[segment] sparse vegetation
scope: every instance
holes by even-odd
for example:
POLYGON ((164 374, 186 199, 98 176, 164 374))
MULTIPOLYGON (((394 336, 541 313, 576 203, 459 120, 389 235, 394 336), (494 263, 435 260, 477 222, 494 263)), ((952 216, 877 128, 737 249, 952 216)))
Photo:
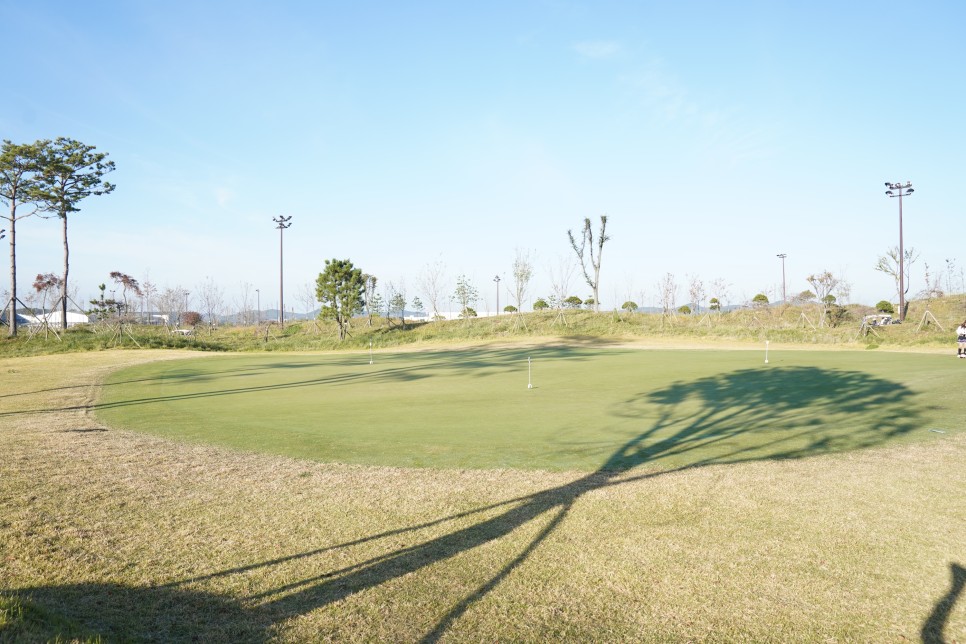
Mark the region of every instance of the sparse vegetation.
POLYGON ((789 307, 716 311, 713 325, 702 316, 677 316, 671 324, 658 313, 624 310, 620 316, 573 309, 563 320, 555 310, 534 305, 535 312, 521 313, 527 324, 517 324, 515 315, 478 318, 471 324, 441 320, 425 323, 389 324, 385 317, 375 316, 352 319, 344 341, 339 341, 337 323, 321 319, 312 324, 291 324, 283 331, 275 325, 214 327, 203 335, 176 336, 163 326, 125 325, 125 333, 119 337, 109 325, 78 326, 48 339, 22 332, 15 338, 0 338, 0 356, 35 355, 124 348, 180 348, 205 351, 302 351, 368 348, 370 341, 381 347, 428 347, 476 342, 532 341, 553 338, 564 340, 570 337, 596 338, 608 342, 646 340, 681 343, 710 341, 743 344, 769 341, 807 346, 826 345, 860 348, 874 342, 877 348, 948 348, 954 340, 950 333, 966 315, 966 302, 958 295, 928 301, 928 309, 939 325, 926 315, 927 303, 921 300, 910 303, 908 323, 878 329, 876 338, 857 334, 862 316, 876 312, 873 307, 835 305, 833 317, 820 324, 826 309, 824 304, 814 303, 789 307))

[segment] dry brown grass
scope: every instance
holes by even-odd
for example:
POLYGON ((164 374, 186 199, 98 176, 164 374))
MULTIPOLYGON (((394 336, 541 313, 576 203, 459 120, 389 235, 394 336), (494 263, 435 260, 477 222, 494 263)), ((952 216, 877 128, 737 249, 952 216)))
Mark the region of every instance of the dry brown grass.
POLYGON ((83 407, 95 401, 99 379, 120 364, 175 356, 166 352, 104 352, 0 361, 0 640, 41 640, 58 637, 216 641, 305 640, 584 641, 843 641, 966 640, 966 597, 949 595, 954 567, 966 564, 966 439, 946 434, 927 444, 802 460, 701 468, 672 473, 634 471, 617 484, 597 488, 580 473, 409 470, 313 463, 179 443, 101 428, 83 407), (40 406, 54 411, 36 414, 16 413, 40 406))

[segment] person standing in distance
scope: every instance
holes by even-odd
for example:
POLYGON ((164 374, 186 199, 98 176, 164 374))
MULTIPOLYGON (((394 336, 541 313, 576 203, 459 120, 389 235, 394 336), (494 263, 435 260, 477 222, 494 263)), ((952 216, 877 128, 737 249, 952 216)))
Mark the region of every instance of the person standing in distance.
POLYGON ((958 348, 957 352, 960 359, 966 358, 966 320, 964 320, 958 327, 956 331, 957 335, 958 348))

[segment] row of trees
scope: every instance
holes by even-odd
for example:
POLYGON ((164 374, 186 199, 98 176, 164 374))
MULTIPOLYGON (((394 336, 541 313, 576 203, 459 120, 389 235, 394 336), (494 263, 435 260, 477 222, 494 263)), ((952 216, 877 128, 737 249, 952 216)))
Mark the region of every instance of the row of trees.
MULTIPOLYGON (((62 328, 67 327, 69 257, 68 218, 70 214, 80 211, 79 205, 82 200, 90 196, 110 193, 116 187, 105 180, 104 176, 115 169, 114 162, 108 160, 106 153, 97 152, 94 147, 66 137, 60 137, 55 140, 41 140, 27 144, 16 144, 4 139, 0 152, 0 202, 8 208, 0 217, 7 221, 10 253, 10 276, 11 292, 4 308, 8 310, 9 334, 14 337, 17 333, 16 309, 18 301, 16 270, 16 230, 18 221, 37 214, 43 217, 59 219, 62 227, 63 259, 63 270, 56 284, 47 279, 44 288, 58 287, 60 292, 52 307, 60 307, 62 328)), ((43 282, 45 275, 39 275, 38 280, 43 282)))

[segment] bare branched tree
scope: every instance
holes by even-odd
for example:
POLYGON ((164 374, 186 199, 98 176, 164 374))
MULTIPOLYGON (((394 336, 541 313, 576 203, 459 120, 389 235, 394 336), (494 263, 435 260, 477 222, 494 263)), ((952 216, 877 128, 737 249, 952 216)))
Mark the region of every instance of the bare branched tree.
POLYGON ((160 313, 165 317, 166 325, 174 325, 181 322, 181 318, 187 307, 187 301, 189 293, 186 289, 180 286, 174 287, 165 287, 160 293, 157 298, 157 303, 160 313))
POLYGON ((204 281, 196 287, 196 291, 199 295, 201 304, 202 312, 209 325, 217 324, 224 311, 224 291, 211 277, 207 277, 204 281))
POLYGON ((417 285, 420 290, 426 297, 432 310, 434 321, 442 318, 439 310, 439 305, 445 294, 445 265, 440 261, 436 261, 425 266, 422 272, 417 279, 417 285))
POLYGON ((298 300, 305 314, 311 318, 310 314, 317 308, 318 304, 315 287, 313 283, 304 283, 301 287, 298 293, 298 300))
POLYGON ((709 295, 713 299, 717 301, 717 306, 716 310, 720 311, 721 307, 726 306, 728 300, 730 284, 723 278, 718 277, 711 282, 709 295))
POLYGON ((517 314, 522 313, 526 294, 533 275, 533 264, 529 251, 517 248, 515 257, 512 268, 514 284, 514 297, 516 302, 517 314))
POLYGON ((235 318, 237 323, 243 325, 251 325, 256 323, 257 319, 252 294, 254 290, 253 285, 247 282, 241 282, 235 298, 234 305, 236 312, 235 318))
MULTIPOLYGON (((895 290, 897 299, 904 299, 909 292, 911 284, 910 274, 911 267, 918 259, 921 254, 912 247, 904 249, 904 254, 902 270, 904 277, 902 281, 904 285, 904 291, 901 298, 898 290, 900 290, 899 250, 896 246, 889 249, 886 254, 879 257, 875 269, 893 277, 895 285, 895 290)), ((901 312, 901 318, 904 318, 905 312, 901 312)))
POLYGON ((573 261, 565 257, 559 257, 556 265, 550 265, 548 269, 548 273, 551 289, 551 293, 548 299, 548 303, 550 307, 558 310, 562 308, 570 290, 570 286, 575 268, 573 261))
POLYGON ((692 275, 687 275, 689 286, 688 286, 690 306, 692 311, 696 313, 700 311, 705 297, 705 289, 703 281, 696 276, 692 275))
POLYGON ((664 277, 658 282, 657 286, 660 298, 660 305, 662 309, 662 315, 667 316, 674 315, 678 287, 674 275, 670 273, 666 273, 664 277))
POLYGON ((593 291, 594 311, 599 312, 600 301, 599 292, 599 279, 603 244, 611 238, 606 233, 607 215, 600 215, 600 227, 595 244, 595 241, 590 218, 585 218, 579 245, 572 231, 568 230, 568 238, 574 251, 578 257, 586 282, 593 291))

